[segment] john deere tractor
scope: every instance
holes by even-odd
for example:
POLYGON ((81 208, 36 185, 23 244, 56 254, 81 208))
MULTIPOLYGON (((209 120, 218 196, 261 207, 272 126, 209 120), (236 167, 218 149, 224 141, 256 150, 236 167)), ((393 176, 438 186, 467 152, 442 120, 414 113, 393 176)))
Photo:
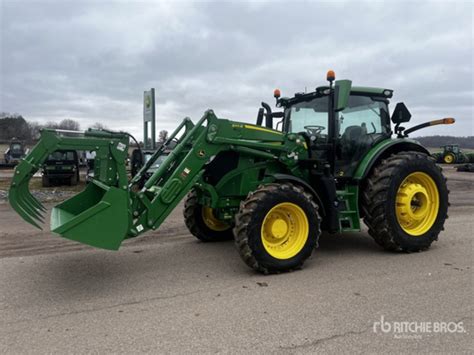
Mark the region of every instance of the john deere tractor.
POLYGON ((447 216, 448 198, 446 180, 426 149, 415 141, 407 138, 409 133, 428 126, 453 123, 455 119, 449 118, 432 121, 407 129, 400 125, 410 120, 410 113, 403 103, 398 103, 390 117, 388 105, 393 92, 383 88, 356 87, 348 80, 335 81, 334 72, 328 71, 328 83, 309 93, 298 93, 291 97, 281 97, 278 89, 274 94, 279 111, 273 112, 269 105, 263 102, 255 125, 218 118, 211 109, 195 124, 186 117, 169 138, 132 179, 128 179, 125 163, 130 138, 127 133, 91 130, 72 136, 59 130, 44 130, 38 144, 16 169, 9 195, 11 206, 27 221, 38 227, 45 209, 28 191, 28 182, 51 152, 59 149, 96 150, 94 178, 83 191, 53 208, 51 215, 51 230, 66 238, 101 248, 118 250, 123 240, 157 229, 184 197, 184 222, 195 237, 205 242, 233 239, 241 257, 248 266, 262 273, 275 273, 300 268, 316 247, 322 231, 330 233, 360 232, 362 218, 376 243, 388 250, 411 252, 425 250, 437 239, 447 216), (137 187, 148 170, 164 154, 168 155, 141 187, 137 187))
POLYGON ((449 144, 441 147, 443 152, 433 155, 437 158, 437 162, 442 163, 448 164, 463 163, 468 163, 469 159, 461 150, 458 144, 449 144))

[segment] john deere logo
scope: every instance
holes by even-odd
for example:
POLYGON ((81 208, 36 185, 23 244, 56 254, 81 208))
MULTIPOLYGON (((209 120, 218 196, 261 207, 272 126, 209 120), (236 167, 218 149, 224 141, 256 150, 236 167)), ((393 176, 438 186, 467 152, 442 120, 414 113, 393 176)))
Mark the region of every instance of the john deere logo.
POLYGON ((150 108, 151 102, 151 100, 149 96, 145 96, 145 104, 146 108, 150 108))

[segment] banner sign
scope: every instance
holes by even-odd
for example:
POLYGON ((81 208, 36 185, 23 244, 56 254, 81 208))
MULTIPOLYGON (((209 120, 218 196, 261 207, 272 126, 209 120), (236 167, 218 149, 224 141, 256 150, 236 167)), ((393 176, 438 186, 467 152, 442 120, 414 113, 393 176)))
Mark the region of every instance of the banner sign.
POLYGON ((144 118, 144 122, 152 122, 154 121, 155 101, 154 93, 154 89, 152 89, 148 91, 144 91, 144 108, 143 112, 144 118))

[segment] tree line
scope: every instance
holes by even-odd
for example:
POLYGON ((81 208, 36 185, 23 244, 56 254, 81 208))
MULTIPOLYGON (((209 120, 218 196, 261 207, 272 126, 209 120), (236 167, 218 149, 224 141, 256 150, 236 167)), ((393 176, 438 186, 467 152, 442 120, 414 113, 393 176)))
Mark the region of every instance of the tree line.
MULTIPOLYGON (((6 143, 15 138, 30 144, 39 138, 40 130, 44 128, 70 130, 77 131, 81 129, 80 123, 72 119, 64 119, 58 122, 47 122, 43 124, 26 120, 24 117, 18 114, 0 113, 0 142, 6 143)), ((90 127, 93 128, 106 128, 100 123, 96 123, 90 127)))
POLYGON ((423 145, 427 147, 433 148, 437 148, 445 145, 452 144, 458 144, 461 148, 468 149, 474 149, 474 136, 461 137, 449 136, 433 135, 435 136, 426 136, 413 138, 418 141, 423 145))
MULTIPOLYGON (((76 131, 80 131, 81 129, 80 123, 72 119, 64 119, 58 122, 47 122, 43 124, 36 122, 26 120, 21 114, 0 113, 0 143, 9 143, 14 138, 18 139, 28 144, 35 143, 39 138, 41 129, 47 128, 52 129, 59 129, 76 131)), ((164 142, 168 136, 168 131, 163 130, 159 132, 158 144, 164 142)), ((99 129, 107 129, 107 127, 99 122, 97 122, 86 128, 99 129)))

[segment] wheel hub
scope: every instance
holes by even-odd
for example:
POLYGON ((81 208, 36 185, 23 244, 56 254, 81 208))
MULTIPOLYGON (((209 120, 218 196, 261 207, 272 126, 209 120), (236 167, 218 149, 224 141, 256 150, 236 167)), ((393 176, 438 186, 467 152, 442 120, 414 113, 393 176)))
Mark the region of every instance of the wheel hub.
POLYGON ((271 234, 274 238, 279 239, 281 239, 285 237, 288 231, 288 225, 285 220, 279 218, 271 222, 271 234))
POLYGON ((425 173, 417 172, 409 175, 402 183, 397 191, 396 200, 396 213, 397 219, 402 229, 410 235, 417 236, 426 233, 432 226, 436 219, 439 207, 439 194, 436 185, 431 177, 425 173))
POLYGON ((414 183, 407 183, 399 189, 397 196, 397 208, 400 212, 401 220, 406 223, 409 223, 413 220, 421 220, 426 217, 428 210, 428 206, 431 202, 429 198, 428 194, 426 190, 422 185, 414 183))
POLYGON ((446 163, 450 164, 451 163, 455 160, 454 159, 453 155, 449 154, 447 155, 446 155, 444 159, 446 163))
POLYGON ((265 249, 271 256, 280 259, 288 259, 299 253, 304 246, 308 238, 309 228, 308 220, 304 211, 298 206, 292 203, 280 203, 271 209, 267 214, 262 222, 261 233, 262 242, 265 249))
POLYGON ((228 224, 216 218, 215 216, 212 208, 203 205, 202 210, 202 218, 206 226, 212 230, 217 231, 223 231, 229 229, 230 227, 228 224))

